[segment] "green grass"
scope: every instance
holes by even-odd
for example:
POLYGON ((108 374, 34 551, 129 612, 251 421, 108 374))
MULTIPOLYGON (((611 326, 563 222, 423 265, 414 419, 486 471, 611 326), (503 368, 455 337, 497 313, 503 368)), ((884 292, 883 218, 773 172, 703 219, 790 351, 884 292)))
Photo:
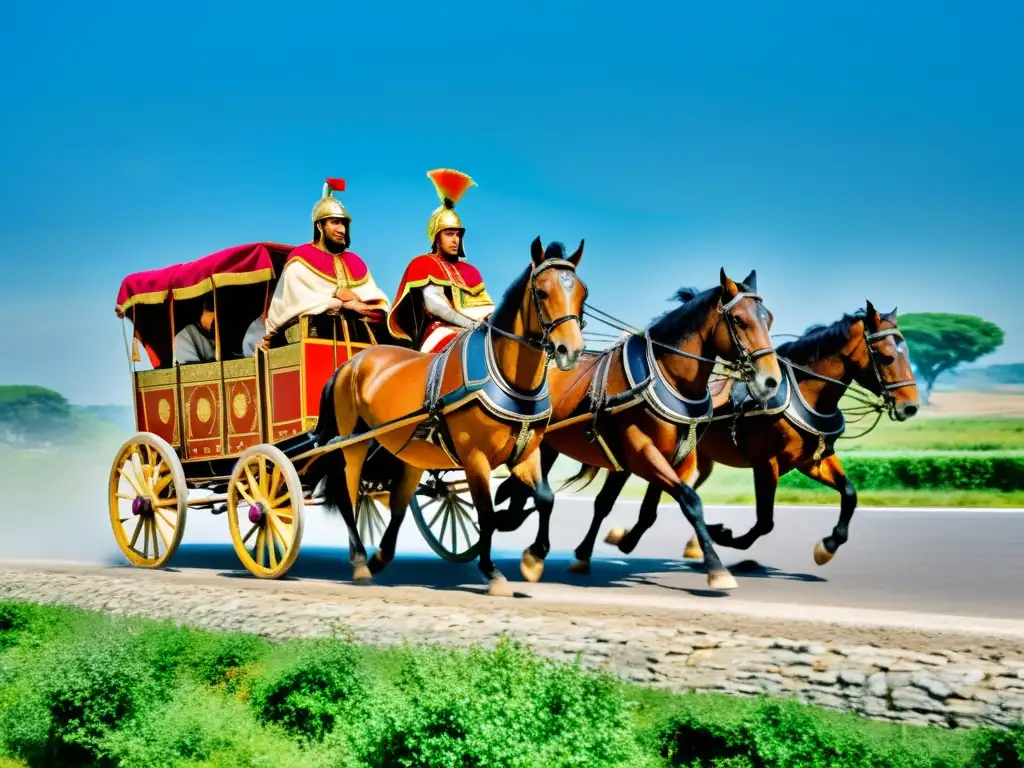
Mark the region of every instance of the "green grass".
POLYGON ((0 762, 0 767, 68 765, 144 768, 274 766, 278 768, 381 768, 385 766, 531 768, 664 768, 671 765, 692 768, 972 768, 1024 766, 1024 728, 1007 731, 905 727, 783 701, 694 693, 681 695, 636 686, 568 664, 543 660, 518 644, 504 641, 494 650, 407 646, 385 650, 356 645, 343 637, 272 644, 255 636, 194 630, 163 622, 121 618, 58 607, 0 602, 0 762))
MULTIPOLYGON (((899 453, 923 451, 1024 451, 1024 418, 942 418, 921 416, 899 424, 884 416, 873 431, 857 439, 841 439, 836 447, 840 455, 849 452, 895 452, 899 453)), ((856 435, 871 425, 872 419, 848 424, 847 435, 856 435)))

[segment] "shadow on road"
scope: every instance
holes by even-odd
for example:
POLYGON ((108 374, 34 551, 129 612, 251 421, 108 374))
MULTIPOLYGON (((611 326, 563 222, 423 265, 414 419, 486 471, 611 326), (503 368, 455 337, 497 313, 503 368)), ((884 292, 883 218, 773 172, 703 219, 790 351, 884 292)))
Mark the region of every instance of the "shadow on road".
MULTIPOLYGON (((593 558, 589 576, 569 573, 570 553, 552 553, 547 559, 542 582, 583 587, 620 587, 639 585, 681 592, 704 597, 722 597, 728 593, 706 589, 703 564, 656 558, 593 558)), ((446 563, 433 554, 407 554, 397 556, 387 569, 375 577, 379 586, 410 586, 441 590, 484 591, 484 582, 475 562, 464 564, 446 563)), ((215 572, 227 579, 256 579, 241 565, 231 545, 218 544, 181 545, 172 559, 173 566, 163 570, 175 573, 189 568, 215 572)), ((305 547, 284 580, 316 579, 343 583, 350 582, 351 571, 347 548, 305 547)), ((726 564, 737 579, 766 579, 805 582, 826 582, 824 578, 810 574, 789 572, 749 560, 726 564)), ((523 583, 519 568, 521 552, 495 551, 492 559, 510 581, 523 583)), ((131 567, 118 558, 108 562, 112 566, 131 567)))

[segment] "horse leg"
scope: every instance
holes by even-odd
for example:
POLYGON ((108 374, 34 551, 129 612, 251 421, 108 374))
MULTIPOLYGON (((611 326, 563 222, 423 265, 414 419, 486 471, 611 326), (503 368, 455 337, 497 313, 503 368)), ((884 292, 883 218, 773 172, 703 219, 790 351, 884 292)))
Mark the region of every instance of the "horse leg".
POLYGON ((397 537, 407 511, 408 506, 422 478, 423 470, 408 464, 404 464, 402 477, 393 485, 389 498, 390 519, 377 551, 369 562, 369 570, 374 574, 379 573, 392 561, 395 555, 397 543, 397 537))
POLYGON ((647 480, 677 500, 684 515, 694 529, 703 552, 708 584, 713 589, 735 589, 737 585, 735 579, 724 566, 715 550, 704 520, 702 502, 698 494, 688 485, 680 480, 669 463, 652 442, 648 441, 639 450, 649 466, 647 480))
POLYGON ((661 488, 653 484, 649 484, 641 505, 636 525, 630 530, 618 528, 611 530, 605 540, 609 544, 617 545, 618 549, 625 554, 631 554, 646 531, 650 529, 657 520, 657 507, 662 495, 661 488))
POLYGON ((753 469, 755 485, 756 521, 748 532, 737 537, 722 524, 708 525, 709 533, 716 544, 741 550, 749 549, 759 538, 771 532, 774 527, 774 506, 779 477, 778 464, 775 458, 768 462, 755 465, 753 469))
MULTIPOLYGON (((586 574, 590 572, 590 563, 600 526, 613 509, 614 504, 631 474, 628 470, 619 472, 609 472, 605 482, 595 499, 592 520, 588 531, 584 538, 574 552, 575 558, 569 568, 572 573, 586 574)), ((611 537, 613 532, 621 529, 615 529, 607 535, 611 537)), ((607 543, 616 543, 606 538, 607 543)))
MULTIPOLYGON (((512 532, 519 529, 532 512, 525 511, 526 504, 535 492, 534 487, 529 481, 522 479, 513 472, 507 479, 500 483, 495 492, 494 505, 500 505, 506 498, 510 499, 509 508, 497 514, 496 530, 503 532, 512 532)), ((559 454, 545 443, 541 443, 539 451, 542 475, 546 482, 551 469, 559 454)))
POLYGON ((487 457, 477 449, 463 463, 470 494, 476 508, 480 530, 478 568, 488 581, 488 594, 492 596, 505 596, 510 597, 514 594, 506 579, 491 559, 492 541, 495 528, 495 513, 490 488, 490 476, 492 468, 487 457))
POLYGON ((820 566, 828 563, 841 545, 847 542, 849 533, 848 528, 857 505, 857 492, 849 478, 845 473, 837 456, 833 455, 808 467, 799 469, 802 473, 824 485, 838 491, 841 497, 841 509, 839 519, 831 534, 815 545, 814 552, 814 561, 820 566))
POLYGON ((367 557, 365 547, 358 532, 354 511, 360 488, 361 473, 370 446, 366 440, 344 448, 347 491, 347 506, 338 505, 342 515, 349 529, 350 549, 350 562, 353 567, 353 582, 360 585, 372 583, 372 574, 367 565, 367 557))
POLYGON ((542 575, 546 557, 550 550, 549 531, 554 502, 554 493, 548 483, 539 451, 535 451, 530 458, 511 469, 527 487, 532 489, 538 516, 538 530, 536 540, 525 549, 522 556, 520 570, 526 581, 537 582, 542 575))
MULTIPOLYGON (((714 461, 708 457, 706 453, 698 453, 696 467, 696 477, 689 478, 688 483, 696 492, 706 481, 712 472, 714 465, 714 461)), ((703 552, 695 535, 692 535, 684 550, 683 555, 683 559, 703 559, 703 552)))

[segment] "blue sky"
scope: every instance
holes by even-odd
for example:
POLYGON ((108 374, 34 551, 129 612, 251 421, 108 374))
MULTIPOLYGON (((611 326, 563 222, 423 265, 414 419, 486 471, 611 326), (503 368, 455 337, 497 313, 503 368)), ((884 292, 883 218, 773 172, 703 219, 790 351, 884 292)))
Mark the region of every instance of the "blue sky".
POLYGON ((524 267, 532 238, 588 243, 581 270, 594 304, 639 325, 667 307, 665 300, 678 285, 710 286, 722 265, 738 279, 754 267, 779 332, 796 332, 872 301, 884 309, 978 313, 1007 329, 1006 344, 990 361, 1024 361, 1024 335, 1017 305, 1024 265, 1024 74, 1017 51, 1024 10, 1020 2, 754 3, 336 3, 140 3, 52 4, 5 2, 0 30, 0 231, 5 269, 0 284, 0 383, 31 382, 56 387, 79 403, 130 403, 130 384, 113 299, 124 274, 196 258, 232 244, 265 240, 300 243, 309 238, 309 214, 327 174, 349 179, 345 202, 355 217, 353 249, 368 261, 380 285, 391 295, 407 260, 426 249, 425 225, 438 200, 424 172, 436 166, 459 167, 479 181, 458 207, 468 228, 467 249, 495 295, 524 267))

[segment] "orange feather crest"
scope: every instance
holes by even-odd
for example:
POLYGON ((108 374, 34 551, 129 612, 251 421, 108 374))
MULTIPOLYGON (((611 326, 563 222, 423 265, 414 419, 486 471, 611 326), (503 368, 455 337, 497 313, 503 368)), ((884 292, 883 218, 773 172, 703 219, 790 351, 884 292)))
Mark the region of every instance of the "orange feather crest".
POLYGON ((438 195, 443 203, 449 202, 453 205, 459 201, 468 188, 477 184, 469 176, 459 171, 451 169, 436 169, 426 173, 434 185, 438 195))

